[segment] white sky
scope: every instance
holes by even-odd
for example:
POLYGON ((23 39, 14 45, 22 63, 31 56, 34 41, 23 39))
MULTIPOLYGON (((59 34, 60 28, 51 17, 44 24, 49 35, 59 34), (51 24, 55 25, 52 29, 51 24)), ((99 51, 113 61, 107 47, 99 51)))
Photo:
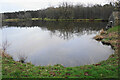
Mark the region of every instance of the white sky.
MULTIPOLYGON (((0 13, 7 12, 21 11, 26 10, 35 10, 42 9, 46 8, 50 6, 57 6, 62 3, 65 2, 71 3, 74 4, 84 3, 85 4, 102 4, 102 5, 107 3, 109 0, 0 0, 0 13)), ((113 1, 115 0, 111 0, 113 1)))

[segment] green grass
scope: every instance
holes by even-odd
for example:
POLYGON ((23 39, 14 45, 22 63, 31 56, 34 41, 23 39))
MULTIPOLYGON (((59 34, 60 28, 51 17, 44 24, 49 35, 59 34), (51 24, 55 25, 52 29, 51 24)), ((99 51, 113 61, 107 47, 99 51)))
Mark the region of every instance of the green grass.
POLYGON ((24 21, 26 19, 6 19, 2 21, 6 22, 13 22, 24 21))
POLYGON ((25 64, 18 62, 13 61, 13 59, 11 58, 4 57, 3 59, 3 63, 2 65, 3 69, 2 74, 3 72, 3 78, 50 78, 48 77, 55 78, 117 78, 118 76, 118 65, 116 59, 118 59, 118 56, 112 56, 112 57, 105 61, 103 61, 97 64, 91 65, 80 66, 74 67, 65 67, 59 64, 52 66, 48 65, 50 66, 35 66, 29 63, 25 64))
MULTIPOLYGON (((53 19, 45 18, 42 20, 46 21, 102 21, 102 19, 53 19)), ((41 20, 43 19, 41 18, 31 18, 27 19, 6 19, 2 21, 7 22, 13 22, 20 21, 33 20, 41 20)))
POLYGON ((113 47, 114 50, 115 48, 115 51, 118 51, 118 46, 120 46, 120 44, 118 43, 120 31, 120 25, 118 26, 116 26, 111 28, 107 30, 107 33, 108 34, 102 35, 106 37, 102 40, 102 42, 106 42, 111 44, 113 47))
POLYGON ((112 32, 120 31, 120 25, 118 26, 116 26, 111 28, 106 31, 109 32, 109 33, 112 32))
MULTIPOLYGON (((3 57, 2 60, 2 72, 3 76, 1 77, 6 78, 118 78, 118 61, 119 59, 118 54, 117 52, 118 48, 115 48, 115 53, 111 55, 110 55, 108 59, 100 62, 96 64, 80 66, 72 67, 65 67, 59 64, 57 64, 53 66, 49 65, 50 66, 35 66, 29 63, 24 64, 24 63, 19 62, 15 62, 11 57, 3 57)), ((120 27, 120 26, 118 26, 116 27, 111 28, 107 31, 108 33, 103 35, 107 36, 105 38, 105 40, 109 42, 114 43, 119 38, 115 37, 116 33, 118 31, 117 27, 120 27), (109 39, 112 37, 113 37, 115 38, 109 39)), ((115 44, 111 44, 115 47, 117 47, 117 45, 115 44)))

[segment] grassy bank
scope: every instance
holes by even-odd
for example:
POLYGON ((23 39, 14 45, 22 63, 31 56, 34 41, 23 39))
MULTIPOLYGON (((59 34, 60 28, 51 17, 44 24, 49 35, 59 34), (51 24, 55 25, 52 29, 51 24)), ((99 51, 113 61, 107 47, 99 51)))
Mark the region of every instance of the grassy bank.
POLYGON ((5 55, 2 59, 2 72, 3 76, 1 77, 6 78, 118 78, 118 52, 117 54, 118 48, 117 49, 118 45, 117 43, 118 39, 118 28, 120 28, 120 26, 119 26, 112 28, 106 31, 108 32, 104 33, 101 33, 101 36, 105 37, 101 40, 104 41, 106 41, 110 43, 115 47, 114 50, 115 48, 115 53, 109 56, 109 58, 107 60, 100 62, 96 64, 80 66, 72 67, 65 67, 59 64, 52 66, 48 65, 50 66, 35 66, 30 63, 26 63, 26 64, 20 62, 16 62, 10 57, 6 57, 5 55))
POLYGON ((39 18, 29 18, 27 19, 6 19, 2 21, 7 22, 13 22, 20 21, 33 20, 33 21, 36 20, 51 21, 105 21, 107 20, 97 19, 55 19, 43 18, 45 19, 39 18))

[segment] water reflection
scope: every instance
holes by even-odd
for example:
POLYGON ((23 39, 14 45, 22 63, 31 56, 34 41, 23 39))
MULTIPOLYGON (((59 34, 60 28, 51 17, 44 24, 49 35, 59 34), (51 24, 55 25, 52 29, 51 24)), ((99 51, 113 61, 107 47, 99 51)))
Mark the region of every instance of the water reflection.
POLYGON ((114 52, 113 51, 109 46, 105 46, 98 42, 92 39, 98 32, 98 31, 106 25, 106 23, 96 23, 86 22, 88 23, 82 22, 49 22, 31 21, 33 22, 6 23, 4 23, 4 25, 2 29, 3 33, 3 40, 8 39, 8 40, 11 44, 11 45, 8 50, 8 52, 12 57, 13 55, 14 60, 19 60, 19 55, 23 55, 28 57, 27 58, 26 62, 31 62, 36 65, 45 65, 52 64, 50 65, 58 64, 62 64, 65 66, 76 66, 88 64, 92 64, 100 61, 103 60, 107 59, 110 54, 114 52))
POLYGON ((64 39, 69 39, 73 37, 75 36, 73 35, 77 35, 79 36, 85 34, 91 34, 96 31, 98 31, 103 28, 105 28, 105 27, 107 23, 106 22, 102 23, 104 22, 66 22, 68 21, 64 22, 54 22, 48 21, 50 22, 46 21, 24 21, 26 22, 22 21, 24 22, 20 21, 22 22, 13 22, 3 23, 3 26, 7 26, 6 25, 9 27, 13 26, 22 28, 23 27, 27 27, 25 28, 31 27, 35 27, 35 26, 39 27, 43 30, 49 30, 50 32, 51 37, 52 35, 56 35, 64 39))

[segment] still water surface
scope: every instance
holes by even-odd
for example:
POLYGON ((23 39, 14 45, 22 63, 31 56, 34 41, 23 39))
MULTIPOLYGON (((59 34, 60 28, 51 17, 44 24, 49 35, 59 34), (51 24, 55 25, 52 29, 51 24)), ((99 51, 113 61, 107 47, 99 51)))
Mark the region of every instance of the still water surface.
POLYGON ((77 66, 89 64, 93 64, 99 62, 103 60, 106 60, 109 56, 111 54, 114 52, 111 48, 110 46, 103 45, 102 43, 97 41, 93 39, 94 36, 98 34, 100 29, 104 28, 106 24, 105 22, 50 22, 32 21, 26 21, 28 22, 4 23, 2 29, 1 27, 2 35, 2 42, 6 41, 7 40, 10 45, 7 50, 7 53, 11 55, 15 61, 18 61, 20 58, 20 56, 23 56, 28 58, 24 61, 27 62, 33 62, 31 63, 35 65, 39 65, 43 66, 46 65, 50 65, 61 64, 66 67, 69 66, 77 66))

